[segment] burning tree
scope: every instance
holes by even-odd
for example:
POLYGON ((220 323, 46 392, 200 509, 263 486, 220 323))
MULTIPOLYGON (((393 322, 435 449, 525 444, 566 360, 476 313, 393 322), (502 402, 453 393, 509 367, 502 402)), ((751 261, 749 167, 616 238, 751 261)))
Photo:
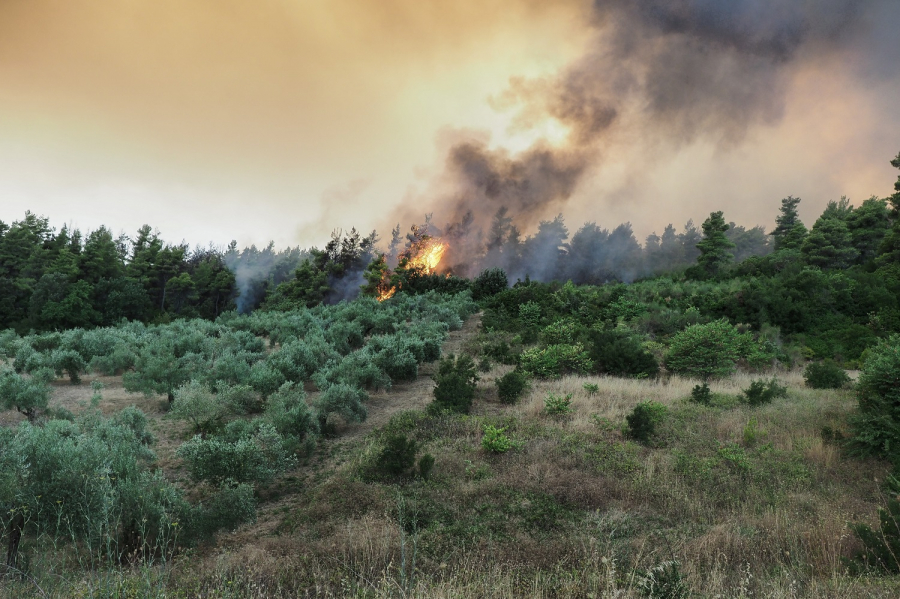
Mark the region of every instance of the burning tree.
POLYGON ((390 298, 400 289, 414 285, 416 280, 436 274, 436 270, 448 246, 445 242, 426 233, 427 228, 414 225, 409 235, 410 243, 400 254, 397 266, 392 271, 388 266, 386 256, 382 253, 370 263, 364 275, 367 283, 363 288, 363 293, 375 297, 380 301, 390 298))

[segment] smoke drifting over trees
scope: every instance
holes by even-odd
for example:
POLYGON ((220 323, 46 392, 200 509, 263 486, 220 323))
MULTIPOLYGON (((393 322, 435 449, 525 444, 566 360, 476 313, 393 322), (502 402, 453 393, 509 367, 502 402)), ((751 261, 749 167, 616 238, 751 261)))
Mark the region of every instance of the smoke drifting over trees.
MULTIPOLYGON (((489 266, 497 262, 497 246, 500 236, 538 230, 525 246, 532 273, 557 272, 554 253, 564 240, 560 222, 543 220, 558 212, 589 174, 626 144, 644 147, 647 160, 640 168, 652 168, 654 156, 703 138, 725 149, 741 142, 757 126, 776 123, 783 113, 787 82, 804 65, 850 50, 872 8, 884 3, 877 1, 823 0, 789 3, 742 0, 727 3, 702 0, 595 0, 589 13, 595 39, 585 54, 554 77, 539 79, 513 79, 503 96, 494 99, 495 108, 514 110, 516 126, 527 130, 551 119, 567 131, 563 143, 541 139, 519 153, 489 146, 485 141, 465 139, 448 149, 445 171, 431 200, 436 220, 452 238, 448 257, 453 265, 471 264, 482 251, 489 266)), ((617 278, 629 278, 627 253, 639 250, 637 243, 614 241, 629 238, 630 230, 615 229, 611 234, 592 225, 579 231, 571 240, 576 252, 597 260, 587 249, 606 235, 622 256, 614 270, 617 278)))

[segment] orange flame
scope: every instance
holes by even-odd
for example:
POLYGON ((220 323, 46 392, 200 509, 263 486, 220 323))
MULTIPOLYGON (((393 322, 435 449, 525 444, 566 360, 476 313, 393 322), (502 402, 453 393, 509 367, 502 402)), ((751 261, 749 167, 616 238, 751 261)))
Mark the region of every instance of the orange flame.
MULTIPOLYGON (((425 238, 410 245, 402 255, 405 259, 405 264, 401 261, 407 270, 417 270, 426 275, 433 274, 449 245, 438 239, 425 238)), ((376 292, 376 300, 383 301, 390 298, 397 292, 398 287, 390 284, 391 272, 386 270, 376 292)))
POLYGON ((420 247, 418 252, 409 259, 408 267, 422 270, 423 274, 432 274, 440 262, 447 248, 447 244, 437 239, 429 239, 420 247))

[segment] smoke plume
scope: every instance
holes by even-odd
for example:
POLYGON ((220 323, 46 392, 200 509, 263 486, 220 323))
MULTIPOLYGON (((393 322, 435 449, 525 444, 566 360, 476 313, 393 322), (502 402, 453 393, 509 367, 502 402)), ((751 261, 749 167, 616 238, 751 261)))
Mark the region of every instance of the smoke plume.
MULTIPOLYGON (((435 221, 451 232, 462 227, 482 235, 500 208, 519 230, 533 230, 538 222, 557 213, 585 179, 625 145, 640 145, 648 162, 698 140, 707 140, 726 150, 740 144, 755 127, 777 123, 783 113, 787 88, 796 69, 847 51, 863 31, 867 12, 881 1, 813 0, 790 2, 759 0, 595 0, 589 15, 594 39, 582 57, 553 77, 541 79, 512 79, 505 93, 491 101, 495 108, 515 111, 514 127, 527 130, 551 119, 567 131, 563 142, 541 140, 519 153, 492 147, 484 140, 462 140, 449 149, 434 205, 435 221)), ((472 265, 488 248, 466 241, 451 247, 451 264, 472 265)))

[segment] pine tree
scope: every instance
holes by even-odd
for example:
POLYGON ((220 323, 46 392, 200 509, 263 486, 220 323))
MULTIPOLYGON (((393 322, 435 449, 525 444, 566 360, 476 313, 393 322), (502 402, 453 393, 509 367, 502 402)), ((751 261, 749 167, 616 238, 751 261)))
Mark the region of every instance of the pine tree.
POLYGON ((710 214, 709 218, 702 224, 704 238, 696 245, 701 254, 697 260, 698 264, 707 275, 712 276, 720 274, 725 267, 733 261, 733 254, 729 251, 736 246, 725 234, 731 226, 725 222, 722 210, 710 214))
POLYGON ((859 253, 853 246, 850 232, 845 222, 837 218, 824 216, 817 220, 811 231, 802 244, 801 252, 808 263, 823 269, 844 269, 853 264, 859 253))
POLYGON ((789 196, 782 200, 782 205, 780 210, 780 214, 776 219, 776 228, 770 233, 773 237, 776 251, 787 249, 799 250, 808 232, 806 228, 800 220, 797 207, 802 199, 789 196))

